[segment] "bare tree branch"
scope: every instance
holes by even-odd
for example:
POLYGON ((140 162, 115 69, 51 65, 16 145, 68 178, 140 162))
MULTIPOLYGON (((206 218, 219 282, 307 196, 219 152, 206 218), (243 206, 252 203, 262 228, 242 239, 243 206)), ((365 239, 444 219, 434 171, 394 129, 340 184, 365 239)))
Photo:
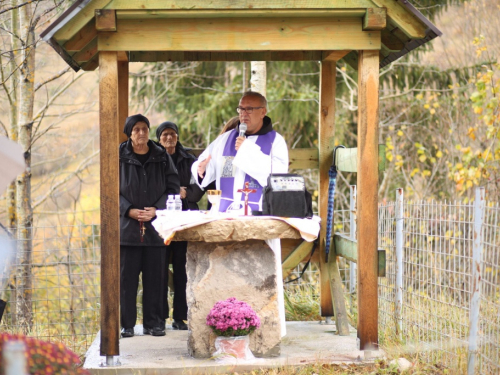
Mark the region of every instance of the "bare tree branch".
POLYGON ((39 0, 30 0, 12 7, 6 9, 0 10, 0 15, 4 13, 8 12, 12 10, 20 8, 26 5, 34 2, 39 0))
POLYGON ((72 69, 69 66, 67 67, 46 80, 39 83, 35 85, 35 89, 34 90, 35 92, 46 84, 55 80, 59 78, 72 69))
POLYGON ((70 173, 63 179, 57 182, 55 185, 51 186, 49 190, 39 199, 33 203, 33 209, 34 209, 46 201, 51 195, 54 192, 59 188, 68 182, 74 177, 78 177, 81 172, 93 163, 93 158, 101 151, 97 150, 85 159, 80 163, 75 171, 70 173))

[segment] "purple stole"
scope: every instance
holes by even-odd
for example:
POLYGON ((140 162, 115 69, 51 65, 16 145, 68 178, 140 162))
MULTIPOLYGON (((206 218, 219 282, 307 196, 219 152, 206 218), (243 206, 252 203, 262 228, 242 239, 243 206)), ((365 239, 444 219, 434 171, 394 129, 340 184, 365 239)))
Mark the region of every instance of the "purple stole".
MULTIPOLYGON (((222 191, 219 209, 220 212, 225 212, 229 206, 233 203, 234 175, 232 162, 236 154, 235 143, 239 134, 237 129, 233 129, 230 134, 227 140, 222 154, 224 161, 223 169, 221 174, 220 183, 220 188, 222 191)), ((259 205, 258 203, 261 199, 263 187, 257 181, 247 174, 245 176, 245 182, 249 182, 249 189, 257 189, 256 193, 251 193, 248 198, 254 202, 249 202, 250 208, 254 211, 259 210, 259 205)), ((276 133, 273 129, 272 131, 263 135, 258 135, 256 143, 264 154, 269 155, 276 135, 276 133)), ((244 198, 244 194, 242 193, 241 201, 243 205, 244 198)), ((244 189, 244 185, 240 187, 244 189)))

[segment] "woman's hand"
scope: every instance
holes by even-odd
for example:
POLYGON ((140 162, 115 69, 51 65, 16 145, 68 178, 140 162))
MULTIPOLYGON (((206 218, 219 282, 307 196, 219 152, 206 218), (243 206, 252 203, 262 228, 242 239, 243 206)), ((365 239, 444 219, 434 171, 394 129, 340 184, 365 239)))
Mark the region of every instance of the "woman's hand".
POLYGON ((139 220, 142 221, 146 222, 147 221, 151 221, 156 215, 156 208, 154 207, 145 207, 145 209, 140 213, 139 220))
POLYGON ((181 186, 180 189, 180 197, 181 199, 185 199, 187 196, 187 192, 186 187, 181 186))
POLYGON ((143 222, 151 221, 156 215, 156 208, 154 207, 145 207, 145 209, 144 210, 136 209, 134 208, 129 210, 128 216, 133 219, 138 221, 143 222))

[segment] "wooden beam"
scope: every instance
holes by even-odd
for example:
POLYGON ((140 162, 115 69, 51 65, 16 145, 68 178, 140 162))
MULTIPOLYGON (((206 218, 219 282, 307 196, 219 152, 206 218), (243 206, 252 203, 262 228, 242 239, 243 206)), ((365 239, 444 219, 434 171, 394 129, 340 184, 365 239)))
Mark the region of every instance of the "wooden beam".
POLYGON ((323 51, 321 60, 326 61, 334 61, 336 62, 341 59, 349 53, 352 52, 349 50, 342 50, 338 51, 323 51))
POLYGON ((129 65, 128 61, 120 61, 117 53, 118 65, 118 123, 119 143, 125 142, 127 138, 126 134, 123 133, 123 129, 126 119, 129 114, 129 65))
POLYGON ((310 255, 313 246, 313 242, 304 241, 298 245, 285 259, 282 263, 283 280, 284 279, 289 276, 292 271, 304 260, 310 255))
POLYGON ((343 234, 335 233, 333 237, 333 243, 336 255, 344 258, 352 262, 357 263, 358 258, 357 249, 357 241, 353 240, 349 237, 343 234))
POLYGON ((404 42, 399 39, 396 35, 387 30, 382 30, 381 35, 382 44, 391 52, 397 52, 401 51, 404 47, 405 46, 404 42))
POLYGON ((358 67, 358 52, 356 51, 352 51, 346 55, 342 60, 350 66, 355 70, 357 71, 358 67))
POLYGON ((397 1, 391 0, 372 0, 374 4, 382 8, 387 8, 387 17, 391 19, 409 38, 416 39, 420 39, 424 38, 426 34, 426 30, 427 26, 425 25, 419 20, 407 9, 397 1))
MULTIPOLYGON (((346 0, 325 0, 303 1, 287 1, 285 4, 282 0, 262 0, 242 1, 226 0, 210 1, 188 0, 113 0, 107 8, 121 10, 126 9, 135 10, 140 9, 159 10, 163 9, 174 10, 195 10, 212 9, 216 10, 239 9, 245 10, 251 8, 260 10, 263 9, 274 9, 279 10, 283 8, 286 3, 287 9, 343 9, 347 8, 346 0)), ((364 8, 373 7, 373 2, 366 0, 349 0, 348 5, 349 8, 364 8)))
POLYGON ((251 18, 265 18, 288 17, 323 17, 327 16, 338 17, 363 17, 365 14, 365 9, 263 9, 247 8, 245 9, 224 9, 198 10, 194 9, 188 10, 146 10, 142 9, 138 10, 117 10, 116 15, 118 19, 161 19, 184 18, 232 18, 236 17, 251 18))
POLYGON ((334 146, 335 124, 336 71, 336 62, 332 61, 321 61, 320 78, 320 103, 318 145, 319 143, 319 186, 318 209, 321 222, 319 247, 320 253, 320 298, 321 316, 334 316, 332 293, 331 290, 329 270, 325 255, 325 246, 329 182, 328 171, 332 163, 332 154, 334 146))
POLYGON ((363 30, 367 31, 368 30, 382 30, 386 28, 386 12, 387 12, 385 8, 367 8, 363 20, 363 30))
MULTIPOLYGON (((357 263, 358 259, 357 248, 357 241, 353 240, 349 237, 345 235, 336 233, 333 240, 335 252, 336 255, 344 258, 352 262, 357 263)), ((386 250, 378 248, 377 252, 378 266, 378 270, 377 275, 380 277, 386 277, 386 250)))
POLYGON ((358 86, 358 165, 362 165, 357 174, 357 205, 358 277, 358 337, 360 341, 360 350, 374 350, 378 348, 378 282, 377 278, 378 262, 377 256, 378 240, 378 135, 379 87, 379 51, 359 51, 358 86))
POLYGON ((91 60, 81 65, 82 70, 87 71, 94 71, 99 65, 99 56, 97 53, 91 60))
POLYGON ((379 50, 381 46, 380 37, 380 31, 361 31, 361 18, 340 18, 327 17, 323 18, 293 18, 257 19, 250 22, 244 18, 218 19, 172 19, 167 22, 158 19, 148 20, 117 20, 119 32, 115 33, 103 33, 98 35, 98 50, 107 51, 243 51, 252 51, 273 50, 278 51, 301 50, 343 50, 352 49, 379 50))
POLYGON ((95 14, 95 9, 102 9, 106 7, 110 2, 110 0, 94 0, 91 2, 72 17, 70 21, 66 23, 54 34, 54 38, 61 43, 65 42, 69 40, 75 35, 90 21, 94 18, 95 14))
POLYGON ((63 46, 64 49, 69 52, 79 51, 85 47, 89 43, 97 36, 97 32, 95 28, 95 23, 91 20, 70 39, 63 46))
POLYGON ((119 314, 120 300, 119 286, 120 282, 120 236, 119 213, 119 183, 118 122, 118 92, 119 86, 117 52, 102 52, 99 56, 99 108, 100 130, 100 177, 101 233, 101 329, 100 352, 101 356, 112 356, 119 355, 119 346, 120 318, 119 314))
MULTIPOLYGON (((305 240, 301 239, 281 239, 281 251, 282 259, 285 259, 305 240)), ((317 264, 319 263, 319 250, 317 249, 314 253, 312 257, 311 262, 317 264)))
MULTIPOLYGON (((336 152, 336 167, 338 171, 345 172, 355 173, 358 171, 357 164, 357 148, 339 148, 336 152)), ((385 154, 386 146, 381 144, 378 147, 378 159, 379 171, 385 170, 386 159, 385 154)))
POLYGON ((150 51, 146 52, 140 51, 130 51, 130 62, 146 62, 169 61, 259 61, 318 61, 322 60, 322 51, 272 51, 230 52, 182 51, 150 51))
POLYGON ((128 55, 129 54, 125 51, 120 51, 118 52, 117 53, 118 57, 118 61, 127 62, 129 62, 128 55))
POLYGON ((89 61, 98 53, 97 46, 97 38, 95 38, 82 49, 78 52, 73 55, 72 58, 80 64, 81 63, 89 61))
POLYGON ((349 324, 345 304, 344 291, 342 287, 342 279, 340 275, 337 258, 335 255, 331 254, 330 259, 327 265, 328 267, 328 272, 330 279, 332 298, 334 305, 334 310, 335 318, 336 322, 337 334, 341 336, 349 336, 349 324))
POLYGON ((116 32, 116 14, 114 9, 95 9, 95 27, 98 32, 116 32))
POLYGON ((310 148, 306 149, 289 149, 289 169, 314 169, 318 168, 319 164, 318 153, 318 149, 310 148))

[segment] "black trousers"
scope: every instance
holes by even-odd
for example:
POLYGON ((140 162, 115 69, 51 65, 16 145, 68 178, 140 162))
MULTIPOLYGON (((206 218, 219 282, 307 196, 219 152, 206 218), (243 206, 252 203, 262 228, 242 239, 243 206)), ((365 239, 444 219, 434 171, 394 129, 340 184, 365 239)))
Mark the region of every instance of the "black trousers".
POLYGON ((159 247, 131 246, 120 246, 120 298, 121 326, 124 328, 132 328, 135 326, 137 317, 137 308, 136 304, 139 281, 139 276, 142 271, 143 295, 142 301, 143 309, 143 328, 165 327, 165 305, 168 317, 168 304, 165 286, 168 277, 167 268, 167 251, 165 246, 159 247))
MULTIPOLYGON (((186 298, 186 290, 187 280, 186 265, 187 243, 186 241, 172 241, 170 245, 167 248, 167 260, 172 256, 174 292, 173 305, 173 320, 186 320, 188 310, 186 298)), ((165 294, 166 296, 168 287, 165 287, 165 294)), ((168 279, 164 285, 168 285, 168 279)))

